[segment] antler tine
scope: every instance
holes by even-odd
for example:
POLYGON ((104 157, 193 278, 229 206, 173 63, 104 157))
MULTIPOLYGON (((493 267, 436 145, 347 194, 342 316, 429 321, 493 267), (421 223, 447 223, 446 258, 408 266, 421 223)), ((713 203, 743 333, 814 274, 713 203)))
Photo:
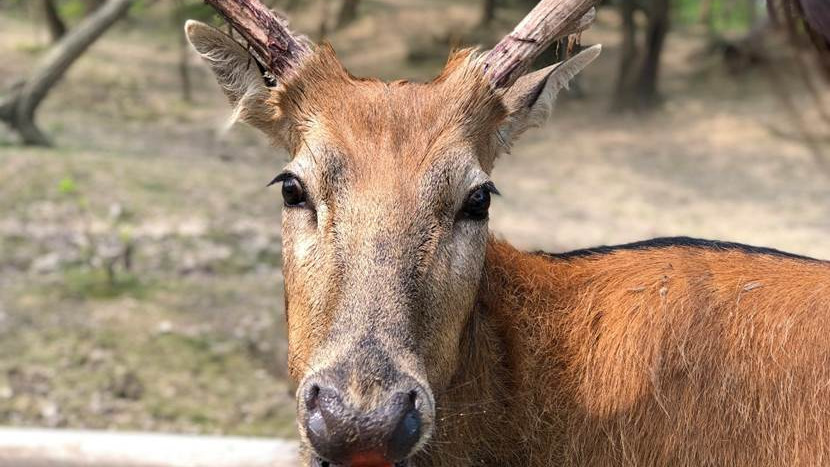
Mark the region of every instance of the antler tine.
POLYGON ((258 59, 265 68, 276 76, 280 76, 293 67, 310 51, 309 42, 302 36, 296 36, 287 28, 287 22, 280 18, 258 0, 204 0, 213 8, 246 40, 258 59))
POLYGON ((508 87, 523 74, 534 58, 547 48, 557 38, 576 33, 588 28, 596 16, 593 6, 598 0, 541 0, 516 27, 511 33, 506 36, 484 56, 483 61, 488 76, 493 87, 498 88, 508 87))

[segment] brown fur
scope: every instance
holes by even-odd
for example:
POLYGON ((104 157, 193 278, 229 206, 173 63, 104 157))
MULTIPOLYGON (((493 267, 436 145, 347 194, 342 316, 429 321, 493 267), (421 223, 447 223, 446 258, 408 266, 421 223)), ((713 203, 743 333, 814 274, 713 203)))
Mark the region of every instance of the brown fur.
MULTIPOLYGON (((405 81, 384 82, 369 78, 356 78, 345 70, 328 44, 317 47, 311 58, 305 61, 299 73, 274 94, 273 103, 285 120, 288 132, 285 136, 291 153, 298 153, 301 144, 315 128, 326 128, 328 144, 335 146, 345 154, 393 154, 389 162, 407 164, 414 169, 432 161, 430 157, 439 156, 443 145, 461 140, 474 142, 482 146, 473 148, 477 153, 495 156, 494 135, 506 112, 499 95, 492 90, 478 67, 472 64, 472 50, 466 49, 455 52, 440 75, 428 83, 416 83, 405 81)), ((366 158, 364 162, 370 164, 384 163, 382 158, 366 158)))
POLYGON ((434 465, 658 465, 827 465, 830 447, 830 264, 744 252, 677 247, 616 252, 566 260, 522 253, 502 242, 490 241, 478 305, 472 314, 465 349, 466 359, 449 392, 436 394, 439 424, 444 421, 437 448, 424 463, 434 465))

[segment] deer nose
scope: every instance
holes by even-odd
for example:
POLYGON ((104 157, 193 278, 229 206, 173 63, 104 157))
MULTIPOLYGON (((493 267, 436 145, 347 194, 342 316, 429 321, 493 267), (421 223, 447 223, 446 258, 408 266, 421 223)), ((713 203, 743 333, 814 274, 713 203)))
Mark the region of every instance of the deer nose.
POLYGON ((329 463, 351 465, 387 465, 397 463, 407 458, 423 435, 423 417, 419 408, 424 397, 424 392, 420 385, 412 384, 408 391, 395 391, 381 404, 370 410, 355 409, 337 388, 316 382, 309 382, 301 393, 306 410, 304 422, 308 439, 318 456, 329 463))

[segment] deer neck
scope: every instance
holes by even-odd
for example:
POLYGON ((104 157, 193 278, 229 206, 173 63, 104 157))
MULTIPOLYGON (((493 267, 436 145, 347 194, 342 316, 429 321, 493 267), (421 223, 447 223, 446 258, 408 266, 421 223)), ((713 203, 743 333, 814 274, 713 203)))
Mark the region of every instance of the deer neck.
MULTIPOLYGON (((468 459, 471 465, 483 459, 501 459, 505 465, 534 465, 533 452, 552 453, 551 446, 564 446, 564 427, 569 405, 563 391, 564 353, 561 346, 558 306, 561 272, 558 264, 538 255, 524 253, 505 243, 491 239, 488 243, 484 272, 475 309, 471 312, 466 334, 460 346, 461 358, 458 371, 448 389, 435 393, 440 410, 437 419, 432 465, 458 465, 459 459, 468 459), (447 457, 439 461, 441 451, 446 451, 447 457)), ((552 458, 545 457, 543 464, 552 458)))

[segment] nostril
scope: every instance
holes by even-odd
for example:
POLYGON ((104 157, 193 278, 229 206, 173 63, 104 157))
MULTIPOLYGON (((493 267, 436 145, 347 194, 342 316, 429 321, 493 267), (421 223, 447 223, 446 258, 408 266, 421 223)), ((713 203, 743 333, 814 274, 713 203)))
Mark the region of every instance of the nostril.
POLYGON ((322 414, 319 410, 310 412, 307 422, 307 429, 310 438, 317 440, 326 439, 328 434, 327 426, 322 414))
POLYGON ((318 405, 319 400, 320 388, 318 384, 312 384, 308 389, 305 396, 305 402, 307 410, 312 411, 316 409, 318 405))
MULTIPOLYGON (((413 406, 408 410, 398 422, 391 435, 388 442, 388 449, 389 457, 395 459, 399 459, 408 455, 419 439, 421 435, 421 426, 422 426, 420 413, 413 406)), ((414 403, 415 399, 410 392, 410 402, 414 403)))
POLYGON ((310 438, 318 440, 326 438, 328 434, 328 429, 320 407, 320 393, 321 389, 318 384, 311 384, 305 392, 304 400, 307 411, 306 425, 308 434, 310 438))
POLYGON ((316 379, 307 383, 301 392, 300 408, 305 408, 303 427, 311 448, 317 457, 314 466, 326 467, 323 462, 333 462, 332 467, 336 465, 396 465, 411 455, 416 445, 421 441, 424 430, 422 409, 431 407, 428 396, 421 388, 414 384, 403 390, 389 395, 384 402, 368 409, 356 408, 348 394, 344 395, 326 380, 316 379))
POLYGON ((406 438, 417 438, 419 434, 421 425, 418 413, 413 410, 409 410, 399 424, 401 434, 406 438))

